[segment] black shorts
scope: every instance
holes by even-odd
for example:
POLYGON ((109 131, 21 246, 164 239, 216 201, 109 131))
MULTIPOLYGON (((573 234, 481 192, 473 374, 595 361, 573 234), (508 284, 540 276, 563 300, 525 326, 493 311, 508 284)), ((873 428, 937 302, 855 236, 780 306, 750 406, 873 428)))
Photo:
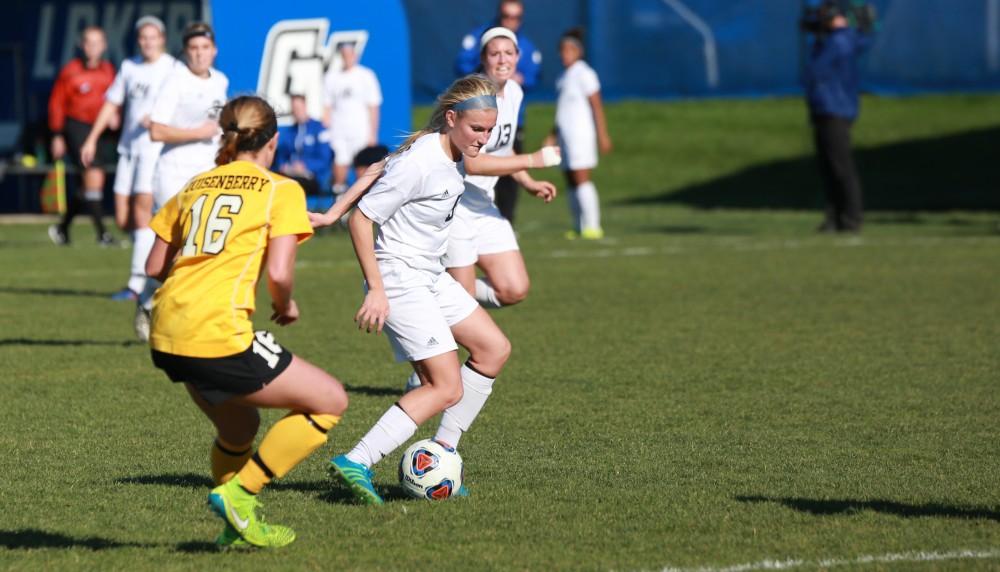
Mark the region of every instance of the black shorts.
POLYGON ((151 350, 154 365, 165 372, 173 382, 183 382, 192 385, 205 400, 214 405, 221 403, 233 397, 251 394, 263 388, 285 370, 291 363, 293 354, 280 346, 268 331, 256 331, 252 344, 244 351, 230 356, 211 358, 190 357, 151 350))
MULTIPOLYGON (((83 145, 91 130, 92 125, 67 117, 65 121, 64 134, 67 151, 66 161, 78 168, 83 168, 80 153, 83 145)), ((106 129, 99 138, 97 143, 95 155, 92 166, 104 169, 108 169, 116 165, 118 158, 114 136, 106 129)))

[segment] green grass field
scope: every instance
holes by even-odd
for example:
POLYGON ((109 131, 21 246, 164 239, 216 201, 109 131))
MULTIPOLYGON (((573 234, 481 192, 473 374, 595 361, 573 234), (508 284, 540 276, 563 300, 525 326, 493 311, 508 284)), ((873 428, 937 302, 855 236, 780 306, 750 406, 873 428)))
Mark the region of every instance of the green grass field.
MULTIPOLYGON (((615 104, 608 109, 616 149, 596 171, 608 239, 590 243, 564 241, 568 218, 564 196, 548 207, 522 196, 517 227, 534 286, 525 304, 492 314, 514 343, 514 354, 483 415, 461 444, 473 498, 437 504, 401 499, 395 486, 394 457, 381 463, 376 479, 392 500, 378 509, 353 505, 325 478, 327 458, 352 446, 394 399, 408 372, 405 365, 393 364, 386 340, 358 333, 350 321, 360 301, 360 274, 344 232, 321 236, 302 247, 296 290, 304 319, 278 334, 284 345, 335 374, 350 388, 351 408, 325 448, 263 494, 267 520, 296 527, 299 540, 278 552, 216 553, 211 542, 221 525, 206 509, 208 449, 214 433, 183 391, 151 366, 147 349, 131 339, 131 306, 106 300, 125 281, 129 251, 99 249, 82 220, 71 248, 54 248, 39 225, 0 225, 0 369, 0 569, 236 570, 509 569, 661 570, 669 567, 746 570, 772 565, 801 568, 995 570, 1000 566, 1000 187, 995 158, 1000 126, 1000 96, 942 96, 907 99, 868 99, 854 137, 870 209, 863 236, 816 236, 822 202, 801 100, 769 100, 615 104)), ((552 108, 538 105, 528 114, 532 147, 549 126, 552 108)), ((416 436, 430 437, 436 424, 428 423, 416 436)))

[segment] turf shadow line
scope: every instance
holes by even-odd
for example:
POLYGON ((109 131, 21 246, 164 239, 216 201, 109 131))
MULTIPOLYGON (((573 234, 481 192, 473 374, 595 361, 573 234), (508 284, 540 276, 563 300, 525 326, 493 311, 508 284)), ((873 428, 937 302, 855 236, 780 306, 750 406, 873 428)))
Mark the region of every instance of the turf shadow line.
POLYGON ((83 548, 95 551, 126 548, 153 548, 159 546, 155 544, 115 541, 111 539, 92 536, 79 538, 60 533, 56 533, 32 528, 13 530, 0 530, 0 547, 13 550, 50 549, 62 549, 83 548))
POLYGON ((350 393, 355 394, 380 397, 385 396, 401 396, 403 392, 403 387, 397 387, 393 388, 385 387, 363 386, 354 386, 345 384, 343 388, 350 393))
MULTIPOLYGON (((856 148, 854 154, 863 189, 866 212, 883 211, 1000 211, 1000 193, 995 192, 997 180, 994 157, 990 154, 1000 133, 1000 127, 993 126, 935 137, 914 139, 872 147, 856 148)), ((811 153, 797 157, 758 163, 729 174, 676 189, 667 189, 655 195, 625 198, 615 202, 619 205, 679 204, 702 209, 724 208, 782 210, 823 210, 823 184, 815 157, 811 153)), ((919 217, 913 217, 902 222, 922 223, 919 217)))
POLYGON ((984 519, 1000 522, 1000 512, 983 508, 951 506, 934 503, 922 504, 911 504, 885 500, 874 500, 866 501, 846 499, 813 499, 793 497, 737 496, 734 500, 747 503, 775 503, 802 512, 818 516, 841 515, 848 515, 867 510, 908 518, 933 517, 941 517, 974 520, 984 519))
POLYGON ((113 341, 87 340, 68 340, 46 339, 12 338, 0 339, 0 346, 38 346, 61 347, 92 346, 102 346, 127 347, 148 344, 137 340, 113 341))
POLYGON ((14 287, 0 287, 0 293, 13 294, 24 294, 63 297, 87 297, 110 298, 111 293, 92 290, 83 290, 59 288, 14 287))
MULTIPOLYGON (((171 486, 181 488, 210 490, 215 486, 213 480, 205 475, 193 473, 178 473, 174 474, 156 474, 121 477, 114 480, 114 484, 137 485, 148 485, 171 486)), ((289 482, 275 481, 267 485, 267 489, 278 491, 287 490, 307 493, 322 491, 327 491, 333 487, 332 483, 324 481, 296 482, 289 482)))
MULTIPOLYGON (((327 491, 317 497, 320 500, 332 504, 346 504, 351 505, 358 504, 358 501, 350 491, 339 485, 332 485, 327 491)), ((386 502, 407 501, 413 501, 414 499, 406 494, 403 488, 399 485, 376 485, 376 489, 386 502)))

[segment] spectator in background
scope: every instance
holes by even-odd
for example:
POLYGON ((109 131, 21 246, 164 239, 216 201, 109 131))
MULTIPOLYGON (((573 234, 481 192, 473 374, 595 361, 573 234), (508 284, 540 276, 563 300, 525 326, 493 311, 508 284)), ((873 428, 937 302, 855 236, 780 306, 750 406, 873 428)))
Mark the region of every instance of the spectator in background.
MULTIPOLYGON (((101 204, 105 182, 105 168, 115 162, 114 141, 107 137, 102 139, 91 163, 85 168, 81 162, 81 150, 103 105, 105 93, 114 80, 115 68, 102 57, 108 47, 104 30, 95 26, 88 26, 82 31, 80 45, 82 57, 74 58, 63 67, 53 87, 48 106, 48 123, 52 133, 51 152, 56 161, 67 156, 73 165, 82 171, 82 183, 69 198, 67 210, 60 223, 47 229, 50 237, 57 245, 67 245, 70 241, 70 225, 77 214, 85 210, 92 217, 98 241, 103 246, 114 244, 114 239, 105 229, 101 204)), ((117 115, 108 122, 110 127, 117 129, 119 121, 117 115)))
POLYGON ((859 112, 859 82, 857 61, 862 52, 872 44, 870 35, 849 27, 848 20, 834 1, 821 5, 816 27, 810 29, 804 20, 803 25, 807 30, 815 33, 815 41, 806 63, 804 78, 806 96, 820 170, 825 185, 827 202, 825 217, 818 230, 822 232, 857 232, 861 230, 863 214, 862 189, 851 152, 850 129, 859 112))
MULTIPOLYGON (((515 32, 521 55, 513 79, 527 93, 537 84, 541 69, 542 58, 541 53, 520 29, 524 18, 524 3, 520 0, 500 0, 496 18, 492 21, 476 28, 463 37, 461 49, 455 61, 455 71, 457 78, 480 70, 480 39, 485 31, 496 26, 501 26, 515 32)), ((496 194, 495 201, 502 215, 513 224, 518 193, 518 185, 511 176, 505 176, 500 178, 495 187, 496 194)), ((513 152, 519 155, 523 150, 524 105, 518 113, 518 127, 515 134, 513 152)))
POLYGON ((367 148, 377 146, 381 104, 383 100, 379 82, 373 71, 359 63, 354 43, 345 42, 337 46, 342 62, 342 69, 331 68, 324 81, 325 102, 324 123, 330 130, 330 145, 334 153, 333 178, 333 191, 338 196, 346 191, 348 171, 358 153, 367 148))
POLYGON ((320 121, 309 117, 306 98, 300 94, 290 95, 293 124, 278 128, 279 135, 274 169, 300 183, 308 195, 327 194, 330 190, 331 164, 333 156, 329 141, 329 134, 320 121))

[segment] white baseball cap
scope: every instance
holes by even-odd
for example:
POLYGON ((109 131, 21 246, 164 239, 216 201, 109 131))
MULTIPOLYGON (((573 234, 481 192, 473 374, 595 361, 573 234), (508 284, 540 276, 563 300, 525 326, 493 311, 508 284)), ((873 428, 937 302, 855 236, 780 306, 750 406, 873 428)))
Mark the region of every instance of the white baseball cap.
POLYGON ((162 33, 165 33, 165 26, 162 20, 155 16, 151 15, 146 15, 141 17, 136 21, 134 30, 138 30, 147 25, 152 25, 162 33))
POLYGON ((497 26, 489 29, 481 36, 480 43, 480 50, 486 47, 489 42, 494 39, 500 37, 506 38, 512 41, 516 48, 519 50, 517 38, 515 33, 509 29, 501 26, 497 26))

